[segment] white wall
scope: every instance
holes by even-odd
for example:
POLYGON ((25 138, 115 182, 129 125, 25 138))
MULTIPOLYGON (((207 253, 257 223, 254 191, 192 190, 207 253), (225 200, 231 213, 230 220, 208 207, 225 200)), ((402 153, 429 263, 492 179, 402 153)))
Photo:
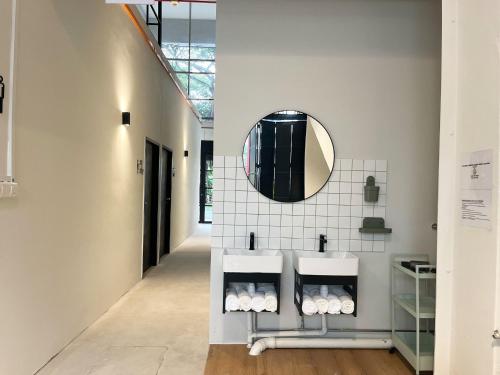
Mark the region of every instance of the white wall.
POLYGON ((144 141, 146 136, 173 148, 176 175, 173 181, 172 246, 177 245, 190 233, 196 223, 199 159, 200 125, 178 91, 132 23, 120 6, 105 5, 103 0, 19 1, 17 76, 15 104, 15 169, 20 188, 18 199, 0 201, 0 374, 26 375, 34 372, 105 311, 141 278, 143 176, 136 174, 136 160, 144 157, 144 141), (131 111, 132 125, 129 129, 120 125, 122 110, 131 111), (190 158, 183 158, 183 149, 190 149, 190 158))
MULTIPOLYGON (((276 110, 291 109, 309 113, 324 125, 332 136, 337 157, 343 159, 388 160, 387 222, 395 231, 386 241, 384 253, 360 253, 360 313, 357 319, 345 317, 332 324, 343 327, 388 329, 390 325, 389 271, 390 257, 396 253, 421 252, 435 256, 436 233, 430 229, 437 217, 437 179, 440 81, 440 3, 433 0, 381 1, 268 1, 220 0, 217 11, 217 73, 215 135, 215 155, 240 156, 245 137, 251 127, 263 116, 276 110)), ((212 256, 212 295, 211 342, 243 342, 245 337, 245 318, 239 314, 221 314, 219 302, 221 270, 220 250, 214 249, 212 256)), ((283 315, 279 318, 273 315, 262 319, 263 325, 295 326, 295 313, 289 293, 285 296, 283 315)), ((291 287, 290 252, 286 251, 287 267, 283 280, 288 292, 291 287)))
POLYGON ((497 197, 498 175, 496 170, 495 185, 492 206, 492 230, 465 227, 459 222, 460 186, 454 181, 460 181, 459 168, 463 153, 492 148, 498 157, 499 139, 500 68, 498 39, 500 35, 500 4, 493 0, 484 0, 472 2, 457 0, 445 0, 443 4, 443 57, 443 79, 441 157, 443 177, 440 183, 440 240, 438 246, 438 310, 436 350, 436 374, 492 374, 494 370, 492 332, 500 323, 498 312, 499 297, 496 288, 498 265, 497 251, 498 243, 498 201, 497 197), (463 300, 474 295, 474 313, 463 307, 463 300))

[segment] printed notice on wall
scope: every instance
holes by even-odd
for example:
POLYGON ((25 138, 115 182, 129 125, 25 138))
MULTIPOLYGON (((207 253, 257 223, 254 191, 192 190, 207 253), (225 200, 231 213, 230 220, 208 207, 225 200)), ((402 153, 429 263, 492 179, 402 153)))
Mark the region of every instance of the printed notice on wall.
POLYGON ((463 225, 488 229, 491 229, 491 209, 492 187, 492 172, 493 150, 484 150, 465 154, 462 161, 461 170, 461 220, 463 225))

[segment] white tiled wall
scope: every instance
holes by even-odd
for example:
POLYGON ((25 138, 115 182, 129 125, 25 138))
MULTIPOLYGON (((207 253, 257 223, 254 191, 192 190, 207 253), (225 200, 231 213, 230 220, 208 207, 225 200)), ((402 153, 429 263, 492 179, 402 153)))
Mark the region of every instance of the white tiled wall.
POLYGON ((327 234, 326 250, 344 251, 384 252, 385 234, 363 234, 359 233, 363 217, 380 217, 385 218, 387 190, 387 160, 368 160, 336 159, 334 170, 328 182, 319 193, 304 201, 295 203, 282 203, 273 201, 258 193, 248 181, 243 169, 240 157, 230 156, 214 156, 214 178, 212 244, 214 248, 228 247, 233 248, 248 248, 250 231, 255 233, 257 248, 280 249, 294 249, 317 250, 319 246, 319 234, 327 234), (376 185, 380 186, 380 194, 378 203, 366 203, 363 198, 363 188, 366 178, 371 175, 375 177, 376 185))

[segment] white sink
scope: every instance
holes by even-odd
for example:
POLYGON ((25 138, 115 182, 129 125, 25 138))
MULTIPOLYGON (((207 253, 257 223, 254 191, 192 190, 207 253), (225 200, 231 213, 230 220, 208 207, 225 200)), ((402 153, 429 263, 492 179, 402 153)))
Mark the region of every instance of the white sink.
POLYGON ((327 251, 323 253, 315 251, 294 251, 293 262, 295 270, 300 274, 305 275, 317 275, 340 276, 357 276, 358 272, 359 258, 352 253, 346 252, 327 251))
POLYGON ((280 250, 256 250, 234 249, 224 249, 223 256, 223 272, 244 273, 281 273, 283 266, 283 256, 280 250))

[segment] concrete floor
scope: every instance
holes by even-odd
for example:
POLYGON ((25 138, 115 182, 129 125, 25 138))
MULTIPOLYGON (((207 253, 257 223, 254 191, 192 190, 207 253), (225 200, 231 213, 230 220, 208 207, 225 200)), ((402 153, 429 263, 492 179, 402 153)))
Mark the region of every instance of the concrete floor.
POLYGON ((140 282, 105 314, 43 368, 36 375, 156 375, 185 374, 194 375, 203 374, 208 350, 209 286, 210 243, 209 226, 205 225, 193 236, 188 239, 171 254, 163 258, 161 264, 147 273, 146 277, 140 282), (179 302, 194 308, 181 309, 177 306, 179 302))

